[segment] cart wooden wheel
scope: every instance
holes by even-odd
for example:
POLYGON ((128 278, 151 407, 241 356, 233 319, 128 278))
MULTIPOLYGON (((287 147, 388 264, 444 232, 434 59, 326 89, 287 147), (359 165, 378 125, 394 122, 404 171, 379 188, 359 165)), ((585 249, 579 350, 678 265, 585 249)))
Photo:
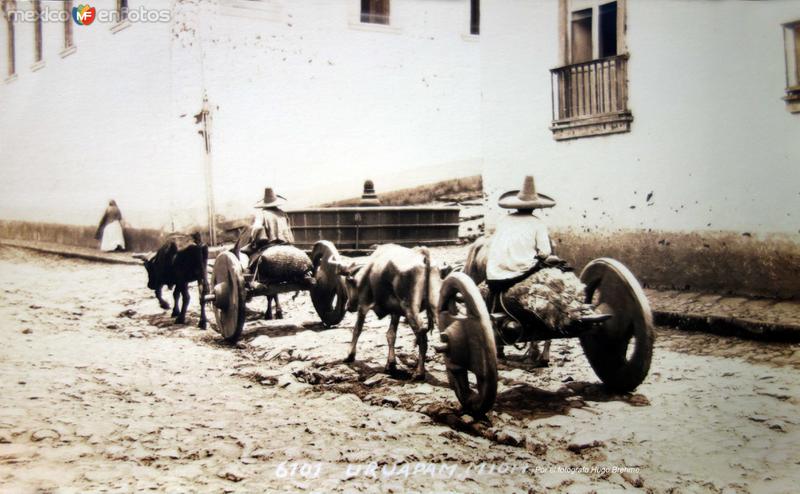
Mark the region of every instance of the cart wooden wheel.
POLYGON ((245 321, 245 301, 246 297, 242 264, 231 252, 222 252, 217 257, 214 263, 211 280, 213 307, 217 330, 228 342, 232 343, 237 341, 241 334, 245 321))
POLYGON ((335 326, 344 318, 347 299, 346 284, 337 271, 337 267, 334 263, 339 261, 340 257, 337 248, 329 241, 323 240, 317 242, 313 247, 311 257, 313 265, 313 271, 316 283, 310 290, 312 302, 323 324, 328 327, 335 326))
POLYGON ((443 353, 449 382, 464 410, 472 415, 481 416, 491 409, 495 401, 497 389, 497 364, 496 349, 492 325, 486 306, 476 285, 466 274, 457 272, 449 275, 442 284, 437 312, 442 344, 434 347, 437 352, 443 353), (473 374, 475 378, 474 386, 470 382, 469 373, 473 374))
POLYGON ((580 337, 581 344, 588 360, 597 375, 607 387, 616 392, 628 392, 633 390, 645 379, 650 367, 654 341, 652 315, 648 300, 634 275, 620 262, 607 258, 598 258, 586 265, 581 274, 581 280, 586 286, 586 302, 596 304, 599 312, 610 313, 613 317, 606 321, 600 329, 580 337))

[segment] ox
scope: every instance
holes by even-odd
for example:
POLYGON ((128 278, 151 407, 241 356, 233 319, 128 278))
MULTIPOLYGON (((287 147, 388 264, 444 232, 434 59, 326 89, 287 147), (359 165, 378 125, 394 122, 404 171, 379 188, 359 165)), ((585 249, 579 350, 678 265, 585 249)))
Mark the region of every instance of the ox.
MULTIPOLYGON (((486 280, 486 270, 488 258, 489 237, 482 237, 477 240, 470 246, 463 271, 478 285, 486 280)), ((549 357, 551 340, 544 341, 542 352, 538 349, 538 343, 532 342, 528 352, 528 356, 533 363, 538 366, 545 367, 549 366, 549 357)), ((504 358, 503 345, 497 345, 498 357, 504 358)))
POLYGON ((174 305, 172 311, 172 317, 176 317, 176 323, 183 324, 190 299, 188 288, 190 282, 197 281, 200 298, 200 315, 199 328, 205 329, 207 325, 205 310, 204 297, 208 292, 207 270, 208 248, 202 241, 199 234, 195 233, 191 236, 181 235, 173 235, 161 246, 155 254, 144 261, 148 276, 148 288, 153 290, 160 305, 163 309, 170 309, 169 304, 162 298, 161 291, 162 287, 166 285, 173 290, 174 305), (179 301, 182 297, 182 308, 178 310, 179 301))
POLYGON ((388 357, 385 369, 390 373, 396 370, 395 343, 399 319, 404 316, 415 335, 419 353, 418 362, 412 379, 422 380, 425 376, 424 366, 427 347, 427 334, 434 326, 434 311, 437 306, 441 284, 439 267, 431 264, 428 248, 420 247, 412 249, 393 244, 387 244, 377 248, 364 264, 337 265, 339 273, 345 275, 348 300, 346 309, 350 312, 357 312, 357 320, 353 329, 351 347, 345 362, 354 362, 357 344, 367 313, 371 310, 381 319, 388 315, 392 316, 387 334, 388 357), (426 327, 421 314, 424 310, 428 320, 426 327))

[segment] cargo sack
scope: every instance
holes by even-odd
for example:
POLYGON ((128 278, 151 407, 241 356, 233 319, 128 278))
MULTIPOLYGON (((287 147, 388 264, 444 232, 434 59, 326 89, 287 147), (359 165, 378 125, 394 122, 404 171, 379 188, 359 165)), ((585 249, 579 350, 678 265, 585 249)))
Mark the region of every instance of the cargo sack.
POLYGON ((532 312, 548 326, 555 330, 561 330, 585 316, 594 315, 594 309, 592 305, 584 303, 585 297, 585 286, 572 271, 565 272, 558 268, 543 268, 510 288, 503 296, 503 305, 516 317, 520 311, 532 312))
POLYGON ((302 282, 306 277, 310 277, 312 272, 313 266, 311 260, 305 252, 291 245, 278 245, 270 247, 260 254, 257 264, 257 280, 263 283, 302 282))

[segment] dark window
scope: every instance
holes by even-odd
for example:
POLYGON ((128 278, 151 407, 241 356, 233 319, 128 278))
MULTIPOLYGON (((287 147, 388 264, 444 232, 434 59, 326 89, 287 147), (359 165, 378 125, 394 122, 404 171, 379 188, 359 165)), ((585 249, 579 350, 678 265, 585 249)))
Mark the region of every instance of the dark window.
POLYGON ((117 12, 118 22, 121 22, 127 19, 128 15, 128 0, 117 0, 117 12))
POLYGON ((800 24, 794 26, 794 47, 795 69, 795 74, 796 82, 800 80, 800 24))
POLYGON ((784 33, 786 57, 787 75, 787 87, 800 87, 800 21, 784 25, 784 33))
POLYGON ((791 113, 800 113, 800 21, 784 24, 785 59, 786 61, 786 95, 784 98, 791 113))
POLYGON ((476 35, 480 35, 480 0, 470 0, 470 34, 476 35))
POLYGON ((42 17, 41 0, 34 0, 33 5, 35 16, 34 34, 35 40, 35 62, 39 62, 43 60, 42 17))
POLYGON ((74 43, 73 40, 73 31, 72 29, 73 21, 71 17, 71 13, 73 1, 71 0, 64 0, 64 8, 67 14, 65 23, 64 28, 64 48, 66 49, 72 47, 74 43))
POLYGON ((599 57, 602 58, 617 55, 617 2, 601 5, 599 9, 599 57))
POLYGON ((361 22, 366 23, 389 24, 389 0, 361 0, 361 22))
POLYGON ((573 12, 571 18, 571 43, 572 47, 571 54, 571 59, 572 63, 578 63, 590 60, 592 59, 592 8, 573 12))
POLYGON ((795 84, 800 86, 800 24, 794 26, 794 49, 795 71, 795 84))
MULTIPOLYGON (((7 72, 9 77, 14 75, 16 71, 15 68, 15 35, 14 30, 15 26, 11 13, 4 9, 4 15, 7 27, 7 41, 8 59, 7 72)), ((8 9, 8 4, 4 4, 4 8, 8 9)))

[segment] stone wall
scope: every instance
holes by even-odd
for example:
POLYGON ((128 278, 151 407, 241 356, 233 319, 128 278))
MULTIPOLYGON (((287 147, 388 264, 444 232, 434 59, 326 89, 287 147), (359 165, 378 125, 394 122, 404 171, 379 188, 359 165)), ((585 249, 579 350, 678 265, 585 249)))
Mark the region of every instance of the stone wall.
MULTIPOLYGON (((0 238, 38 242, 45 242, 73 246, 92 248, 98 248, 99 243, 94 237, 96 230, 96 226, 87 226, 67 225, 48 223, 39 223, 19 221, 6 221, 0 220, 0 238)), ((156 250, 165 236, 160 230, 131 228, 127 227, 124 231, 127 250, 134 252, 140 252, 156 250)))
POLYGON ((644 287, 712 292, 712 293, 792 299, 800 299, 800 245, 785 237, 777 235, 763 238, 726 232, 696 232, 620 231, 608 234, 582 233, 569 229, 552 229, 551 236, 557 254, 571 263, 579 271, 589 261, 598 257, 611 257, 624 263, 637 277, 644 287))

